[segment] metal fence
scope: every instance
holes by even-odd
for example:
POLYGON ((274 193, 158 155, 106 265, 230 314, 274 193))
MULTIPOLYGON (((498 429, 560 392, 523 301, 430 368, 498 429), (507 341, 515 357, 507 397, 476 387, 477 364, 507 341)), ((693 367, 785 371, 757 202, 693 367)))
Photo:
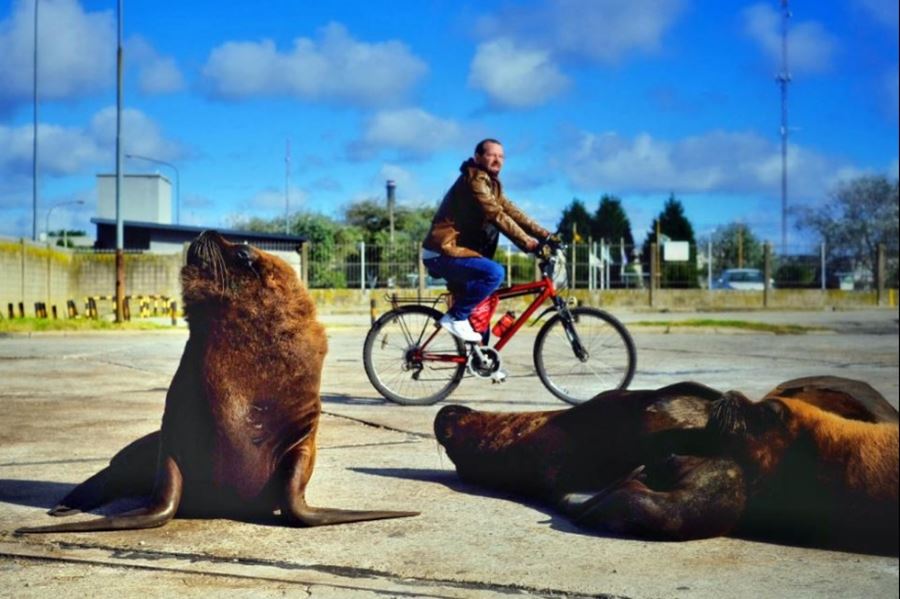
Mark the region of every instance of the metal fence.
MULTIPOLYGON (((759 271, 745 276, 758 278, 766 269, 766 252, 762 245, 744 254, 717 253, 711 244, 642 246, 600 241, 571 244, 566 250, 569 287, 590 290, 644 288, 649 286, 654 264, 658 265, 657 279, 659 288, 727 288, 728 271, 754 269, 759 271)), ((420 275, 426 288, 443 288, 444 281, 429 276, 419 264, 420 248, 418 244, 403 243, 382 245, 359 243, 355 244, 309 244, 304 253, 308 261, 306 274, 310 288, 344 288, 357 289, 418 287, 420 275)), ((875 255, 852 258, 847 252, 820 244, 771 246, 768 253, 770 286, 776 288, 806 288, 864 290, 875 288, 879 266, 875 255)), ((508 285, 532 280, 537 276, 536 259, 512 246, 500 246, 494 259, 505 267, 508 285)), ((896 251, 885 253, 881 266, 886 287, 898 287, 898 256, 896 251)))

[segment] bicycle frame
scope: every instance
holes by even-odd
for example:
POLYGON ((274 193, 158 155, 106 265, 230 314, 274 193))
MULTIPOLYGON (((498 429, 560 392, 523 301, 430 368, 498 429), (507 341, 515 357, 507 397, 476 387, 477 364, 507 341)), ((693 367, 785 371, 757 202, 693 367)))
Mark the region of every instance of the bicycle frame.
MULTIPOLYGON (((535 298, 526 309, 491 347, 498 352, 502 349, 537 310, 541 306, 549 299, 557 298, 556 290, 552 280, 545 273, 539 281, 514 285, 496 290, 493 294, 501 300, 535 294, 535 298)), ((467 356, 431 353, 425 350, 441 329, 436 328, 420 347, 421 354, 414 357, 426 361, 449 362, 463 364, 467 362, 467 356)))

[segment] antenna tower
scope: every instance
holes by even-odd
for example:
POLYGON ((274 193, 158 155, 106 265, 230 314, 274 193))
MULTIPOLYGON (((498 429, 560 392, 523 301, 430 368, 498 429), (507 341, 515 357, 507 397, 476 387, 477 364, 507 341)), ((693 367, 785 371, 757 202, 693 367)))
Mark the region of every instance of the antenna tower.
POLYGON ((791 77, 788 67, 788 22, 792 15, 789 6, 789 0, 781 0, 782 18, 782 27, 781 31, 782 43, 782 55, 781 72, 775 77, 780 87, 781 105, 781 124, 780 128, 782 173, 781 178, 781 207, 782 211, 781 222, 781 239, 782 253, 786 253, 787 237, 787 211, 788 191, 787 168, 788 122, 788 87, 791 81, 791 77))

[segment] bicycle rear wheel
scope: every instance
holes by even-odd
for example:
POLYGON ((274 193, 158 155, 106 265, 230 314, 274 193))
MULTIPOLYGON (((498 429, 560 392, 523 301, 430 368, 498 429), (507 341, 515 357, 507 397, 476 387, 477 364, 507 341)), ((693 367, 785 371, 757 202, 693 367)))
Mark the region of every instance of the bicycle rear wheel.
MULTIPOLYGON (((402 405, 430 405, 447 397, 459 384, 465 373, 465 360, 458 362, 421 359, 422 344, 430 338, 442 315, 439 311, 426 306, 411 305, 401 307, 384 314, 375 322, 367 335, 363 350, 363 361, 366 373, 371 383, 380 394, 389 400, 402 405)), ((426 349, 429 354, 466 357, 464 343, 449 333, 442 332, 433 338, 426 349)))
POLYGON ((579 404, 592 398, 602 391, 613 389, 626 389, 632 378, 636 365, 636 352, 631 336, 619 321, 604 311, 588 307, 579 307, 568 310, 571 317, 571 331, 562 315, 556 314, 541 328, 535 341, 534 352, 534 362, 539 378, 549 391, 562 400, 572 404, 579 404), (579 358, 573 339, 573 332, 584 351, 579 358))

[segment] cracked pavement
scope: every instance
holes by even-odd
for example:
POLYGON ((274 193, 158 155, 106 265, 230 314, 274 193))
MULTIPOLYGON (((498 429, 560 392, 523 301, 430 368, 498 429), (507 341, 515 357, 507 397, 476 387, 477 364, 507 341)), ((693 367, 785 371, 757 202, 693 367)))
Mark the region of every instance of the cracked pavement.
MULTIPOLYGON (((0 337, 0 574, 0 597, 99 596, 350 597, 507 597, 511 596, 736 597, 781 596, 801 597, 898 596, 898 558, 861 555, 728 538, 680 543, 663 543, 605 536, 584 532, 543 506, 480 490, 461 482, 432 436, 432 419, 442 404, 459 403, 483 410, 541 410, 567 407, 543 389, 530 364, 534 331, 523 330, 502 353, 509 378, 502 386, 467 377, 450 398, 434 406, 403 407, 384 402, 366 380, 360 359, 369 316, 325 316, 330 346, 323 381, 323 408, 317 465, 307 496, 312 505, 366 509, 420 510, 419 517, 310 529, 288 529, 271 522, 246 522, 218 519, 178 519, 157 530, 16 536, 15 527, 49 522, 44 512, 77 483, 104 466, 113 453, 137 437, 158 428, 165 394, 188 335, 185 329, 147 333, 45 334, 0 337)), ((638 353, 638 369, 631 388, 656 387, 688 379, 758 397, 782 381, 801 376, 830 374, 866 380, 898 406, 898 329, 895 309, 848 312, 752 312, 723 315, 616 313, 625 323, 702 317, 824 326, 825 332, 800 335, 631 327, 638 353)))

